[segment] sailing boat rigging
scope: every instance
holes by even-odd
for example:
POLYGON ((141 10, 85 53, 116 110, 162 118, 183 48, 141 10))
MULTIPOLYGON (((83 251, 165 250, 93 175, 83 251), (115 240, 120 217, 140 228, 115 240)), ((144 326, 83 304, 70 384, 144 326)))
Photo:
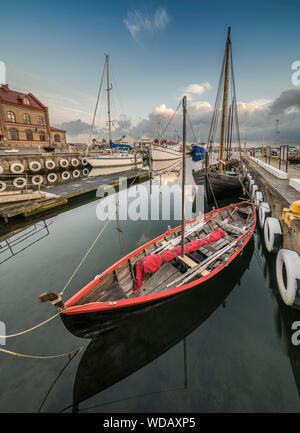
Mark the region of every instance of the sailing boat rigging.
MULTIPOLYGON (((241 176, 240 170, 241 152, 240 138, 235 87, 233 67, 231 37, 231 28, 228 27, 227 39, 216 100, 208 138, 208 150, 206 155, 205 174, 207 200, 210 202, 217 198, 223 198, 242 191, 241 176), (214 147, 219 118, 221 112, 221 123, 219 153, 217 160, 214 154, 214 147), (234 137, 237 144, 238 154, 233 152, 233 143, 234 137)), ((195 182, 199 184, 201 178, 202 170, 194 171, 194 176, 195 182)))
POLYGON ((110 94, 112 87, 110 83, 109 68, 109 55, 106 54, 104 68, 100 85, 94 116, 91 132, 93 131, 92 130, 95 118, 102 86, 104 75, 105 69, 106 71, 107 89, 106 87, 107 94, 107 105, 108 125, 109 139, 110 149, 113 151, 109 154, 103 155, 95 157, 87 157, 88 163, 93 167, 115 167, 130 166, 140 164, 143 162, 142 157, 135 154, 130 154, 129 151, 131 147, 130 145, 119 143, 113 143, 112 138, 112 128, 113 120, 111 120, 111 113, 110 94))
POLYGON ((221 209, 215 209, 190 221, 185 221, 184 203, 185 170, 186 124, 186 97, 182 99, 183 113, 183 143, 182 208, 182 218, 181 225, 167 231, 128 254, 104 271, 64 303, 59 295, 53 292, 39 296, 40 302, 50 301, 55 305, 65 326, 75 335, 86 338, 94 338, 135 314, 140 314, 157 305, 165 302, 170 298, 175 298, 194 287, 199 286, 229 265, 239 254, 251 239, 256 225, 256 217, 254 205, 246 201, 227 206, 221 209))

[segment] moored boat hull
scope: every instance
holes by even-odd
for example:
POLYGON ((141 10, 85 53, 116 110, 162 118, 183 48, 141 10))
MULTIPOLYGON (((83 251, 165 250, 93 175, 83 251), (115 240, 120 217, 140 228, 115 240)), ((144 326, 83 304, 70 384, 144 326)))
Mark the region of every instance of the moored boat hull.
POLYGON ((131 166, 142 163, 143 162, 141 157, 127 156, 121 157, 101 156, 103 157, 87 158, 88 163, 93 167, 118 167, 131 166))
POLYGON ((152 160, 155 161, 169 161, 178 159, 182 158, 182 152, 179 151, 168 147, 164 147, 159 145, 152 145, 152 160))
MULTIPOLYGON (((200 224, 198 218, 186 223, 187 228, 190 224, 204 225, 221 215, 226 218, 233 214, 242 212, 243 216, 242 220, 247 222, 247 229, 238 229, 239 237, 234 237, 234 241, 223 240, 230 243, 227 249, 231 249, 231 253, 226 257, 222 257, 209 272, 202 273, 193 279, 176 284, 176 279, 174 283, 170 284, 163 283, 160 290, 152 290, 150 285, 150 292, 143 292, 144 286, 141 295, 134 296, 127 291, 127 296, 120 288, 119 284, 115 279, 118 274, 127 270, 128 264, 137 257, 142 258, 152 245, 156 246, 166 238, 173 235, 180 231, 180 226, 169 230, 121 259, 88 284, 65 303, 65 308, 61 313, 61 317, 68 330, 78 337, 95 338, 99 335, 112 329, 118 324, 123 322, 133 315, 142 314, 157 305, 163 304, 213 277, 230 264, 239 254, 251 239, 256 223, 255 207, 247 202, 242 202, 220 209, 216 209, 200 217, 200 224), (117 297, 113 296, 110 287, 117 291, 117 297)), ((186 279, 186 274, 180 272, 168 264, 172 269, 172 273, 181 279, 186 279)), ((130 272, 125 279, 129 277, 130 272)))

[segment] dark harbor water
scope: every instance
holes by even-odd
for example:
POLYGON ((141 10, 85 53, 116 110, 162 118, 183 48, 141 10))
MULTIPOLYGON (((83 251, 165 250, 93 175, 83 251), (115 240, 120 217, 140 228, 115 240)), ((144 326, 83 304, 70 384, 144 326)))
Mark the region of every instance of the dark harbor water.
MULTIPOLYGON (((152 310, 94 341, 76 338, 66 330, 59 318, 28 334, 7 340, 3 348, 20 353, 45 356, 68 352, 82 346, 83 350, 70 361, 66 358, 45 360, 20 358, 0 353, 1 386, 0 391, 0 412, 269 412, 291 412, 300 410, 300 348, 291 344, 291 322, 300 319, 300 314, 285 306, 278 295, 275 272, 275 257, 266 252, 258 226, 255 235, 241 256, 223 271, 208 282, 165 304, 152 310)), ((105 223, 99 220, 99 203, 91 198, 84 200, 77 200, 69 207, 35 220, 26 221, 26 227, 8 239, 11 250, 5 240, 1 241, 0 256, 0 320, 5 323, 7 335, 29 328, 56 313, 51 304, 39 304, 37 298, 43 292, 61 290, 105 223)), ((169 219, 147 220, 123 220, 111 222, 66 290, 64 299, 68 299, 94 277, 127 253, 166 230, 168 225, 175 228, 179 223, 171 212, 169 219)), ((156 185, 173 186, 180 183, 180 167, 173 167, 168 171, 159 170, 152 181, 143 182, 143 205, 151 201, 148 192, 154 194, 156 185)), ((193 185, 191 169, 194 165, 189 160, 187 184, 193 185)), ((187 217, 191 216, 195 203, 192 197, 187 217)), ((13 230, 20 229, 25 222, 9 227, 13 230)), ((175 200, 180 209, 180 197, 175 194, 175 200)), ((200 198, 199 203, 207 211, 207 206, 200 198)))

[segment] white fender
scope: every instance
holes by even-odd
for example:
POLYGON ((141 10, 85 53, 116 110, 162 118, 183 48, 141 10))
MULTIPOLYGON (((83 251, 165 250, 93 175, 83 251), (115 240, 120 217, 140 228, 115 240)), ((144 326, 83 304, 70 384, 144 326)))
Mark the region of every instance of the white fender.
POLYGON ((255 198, 255 194, 257 190, 258 192, 258 186, 255 184, 253 185, 252 186, 251 194, 253 199, 255 198))
POLYGON ((23 164, 19 162, 15 162, 10 165, 10 170, 13 174, 17 174, 25 172, 24 171, 24 166, 23 164))
POLYGON ((70 177, 70 172, 66 171, 62 172, 61 176, 63 180, 68 180, 70 177))
POLYGON ((263 196, 261 192, 260 191, 256 191, 255 194, 255 206, 257 206, 258 207, 261 201, 262 202, 263 200, 263 196))
POLYGON ((41 185, 43 182, 44 181, 43 176, 39 175, 34 175, 36 176, 33 176, 31 180, 33 185, 41 185))
POLYGON ((86 166, 88 163, 87 159, 84 157, 81 159, 81 164, 84 166, 86 166))
POLYGON ((89 172, 90 171, 86 168, 84 168, 82 173, 84 176, 88 176, 89 172))
POLYGON ((13 180, 13 185, 17 188, 21 188, 25 187, 27 182, 26 179, 27 178, 22 177, 18 177, 13 180))
POLYGON ((0 164, 0 176, 3 172, 3 168, 0 164))
POLYGON ((265 223, 266 218, 271 217, 271 209, 268 203, 266 202, 260 202, 259 207, 259 224, 261 228, 263 228, 265 223))
POLYGON ((299 255, 295 252, 290 250, 281 249, 277 255, 276 266, 276 272, 278 287, 282 298, 285 304, 291 306, 294 302, 297 296, 297 291, 300 287, 300 259, 299 255), (283 271, 283 264, 285 267, 285 276, 284 278, 283 271), (284 280, 285 280, 286 278, 286 284, 284 280))
POLYGON ((33 172, 37 172, 41 170, 41 163, 38 161, 31 161, 29 164, 29 169, 33 172))
POLYGON ((54 161, 50 159, 49 159, 45 161, 45 167, 50 170, 55 168, 55 161, 54 161))
POLYGON ((71 160, 71 164, 73 167, 77 167, 79 164, 79 160, 76 158, 72 158, 71 160))
POLYGON ((265 222, 264 229, 264 238, 266 247, 269 252, 276 253, 282 246, 282 237, 283 237, 281 228, 279 220, 277 218, 269 217, 267 217, 265 222))
POLYGON ((69 166, 69 163, 67 159, 61 159, 59 162, 60 167, 65 168, 69 166))
POLYGON ((7 186, 6 182, 0 180, 0 192, 1 192, 5 191, 7 186))
POLYGON ((80 171, 76 169, 76 170, 73 171, 72 174, 74 178, 78 178, 80 175, 80 171))
POLYGON ((57 174, 55 173, 49 173, 47 176, 47 181, 51 183, 54 183, 57 179, 57 174))

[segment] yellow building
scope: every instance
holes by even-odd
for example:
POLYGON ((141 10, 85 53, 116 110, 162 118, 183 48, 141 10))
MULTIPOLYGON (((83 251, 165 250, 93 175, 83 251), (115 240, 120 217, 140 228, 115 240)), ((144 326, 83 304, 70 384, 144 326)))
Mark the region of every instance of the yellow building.
POLYGON ((7 84, 0 87, 0 146, 17 147, 46 147, 66 144, 66 131, 55 128, 50 126, 48 108, 41 103, 34 95, 30 93, 26 94, 10 90, 7 84))

